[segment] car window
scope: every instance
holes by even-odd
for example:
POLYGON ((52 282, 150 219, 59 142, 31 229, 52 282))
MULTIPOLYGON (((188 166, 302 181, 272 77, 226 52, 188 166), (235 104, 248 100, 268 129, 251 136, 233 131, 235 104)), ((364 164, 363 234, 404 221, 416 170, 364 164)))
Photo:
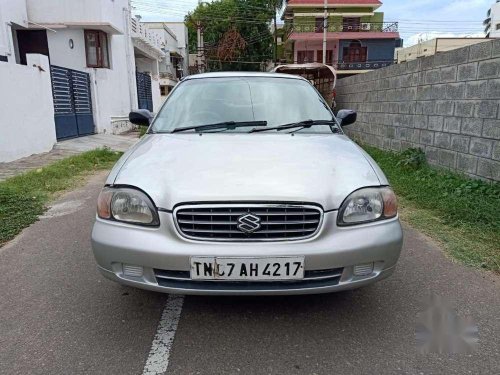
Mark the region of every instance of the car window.
MULTIPOLYGON (((179 127, 203 125, 229 121, 267 121, 267 126, 274 126, 311 119, 316 120, 332 120, 332 114, 321 96, 308 82, 295 79, 268 77, 223 77, 221 78, 212 78, 194 79, 183 82, 173 91, 165 104, 160 111, 153 125, 153 131, 160 132, 169 132, 179 127)), ((312 127, 301 132, 331 132, 329 128, 321 127, 312 127)), ((235 132, 248 132, 249 128, 238 128, 230 131, 235 132)))

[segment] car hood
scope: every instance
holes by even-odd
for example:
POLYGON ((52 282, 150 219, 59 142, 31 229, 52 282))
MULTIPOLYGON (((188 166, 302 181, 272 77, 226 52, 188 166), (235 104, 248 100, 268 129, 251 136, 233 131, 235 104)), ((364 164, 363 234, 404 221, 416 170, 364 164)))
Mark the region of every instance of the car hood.
POLYGON ((155 134, 146 136, 118 162, 108 178, 107 184, 136 186, 146 192, 153 200, 157 207, 170 210, 179 203, 248 201, 261 202, 304 202, 320 204, 324 210, 336 210, 351 192, 364 186, 376 186, 381 184, 380 172, 362 150, 346 136, 330 134, 298 134, 294 136, 281 134, 206 134, 201 135, 195 134, 155 134))

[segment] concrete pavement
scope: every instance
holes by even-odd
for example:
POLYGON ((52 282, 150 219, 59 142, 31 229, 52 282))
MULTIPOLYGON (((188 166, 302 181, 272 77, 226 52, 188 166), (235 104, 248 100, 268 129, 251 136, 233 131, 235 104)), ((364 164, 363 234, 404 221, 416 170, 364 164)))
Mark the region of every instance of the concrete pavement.
POLYGON ((0 163, 0 181, 23 173, 33 169, 37 169, 67 157, 79 154, 84 152, 106 147, 116 151, 125 151, 139 139, 137 131, 125 134, 118 135, 108 134, 97 134, 60 141, 56 143, 51 151, 46 153, 33 155, 10 162, 0 163))
MULTIPOLYGON (((500 366, 500 280, 497 276, 462 266, 446 258, 435 244, 412 229, 405 227, 405 245, 398 268, 391 278, 364 289, 327 295, 278 297, 185 297, 167 369, 167 374, 498 374, 500 366), (426 308, 425 299, 431 292, 448 299, 460 317, 470 316, 479 327, 479 349, 471 354, 420 354, 416 348, 415 333, 417 314, 426 308)), ((27 229, 14 241, 0 249, 0 374, 142 374, 168 296, 120 286, 102 278, 95 269, 89 238, 94 216, 96 198, 105 177, 102 173, 92 178, 86 186, 64 196, 44 218, 27 229)))

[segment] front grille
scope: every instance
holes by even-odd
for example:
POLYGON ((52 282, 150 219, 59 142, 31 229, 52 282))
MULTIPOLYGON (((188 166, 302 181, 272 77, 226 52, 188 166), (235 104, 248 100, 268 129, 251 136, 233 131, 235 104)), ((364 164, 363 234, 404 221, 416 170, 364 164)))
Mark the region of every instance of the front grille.
POLYGON ((175 219, 179 230, 183 236, 193 239, 208 241, 276 241, 305 239, 312 236, 318 231, 322 218, 322 211, 319 207, 308 205, 271 204, 221 204, 217 205, 199 205, 181 206, 174 210, 175 219), (252 217, 248 218, 249 213, 252 217))
POLYGON ((208 290, 218 291, 223 290, 229 291, 246 290, 259 290, 274 291, 294 289, 303 289, 323 287, 338 285, 344 268, 334 268, 336 269, 315 270, 305 271, 303 280, 258 281, 234 281, 190 280, 190 271, 178 271, 154 269, 156 279, 159 286, 179 289, 208 290))

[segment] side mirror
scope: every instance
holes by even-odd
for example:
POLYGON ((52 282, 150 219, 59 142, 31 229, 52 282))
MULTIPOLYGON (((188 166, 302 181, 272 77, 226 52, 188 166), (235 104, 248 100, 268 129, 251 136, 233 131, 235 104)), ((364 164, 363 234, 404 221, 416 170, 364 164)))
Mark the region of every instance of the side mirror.
POLYGON ((149 110, 145 109, 139 109, 129 113, 129 121, 134 124, 142 126, 149 126, 153 117, 153 115, 149 110))
POLYGON ((342 110, 341 110, 337 113, 336 117, 339 121, 341 125, 342 126, 346 126, 352 124, 356 122, 357 116, 357 115, 356 111, 344 109, 342 110))

